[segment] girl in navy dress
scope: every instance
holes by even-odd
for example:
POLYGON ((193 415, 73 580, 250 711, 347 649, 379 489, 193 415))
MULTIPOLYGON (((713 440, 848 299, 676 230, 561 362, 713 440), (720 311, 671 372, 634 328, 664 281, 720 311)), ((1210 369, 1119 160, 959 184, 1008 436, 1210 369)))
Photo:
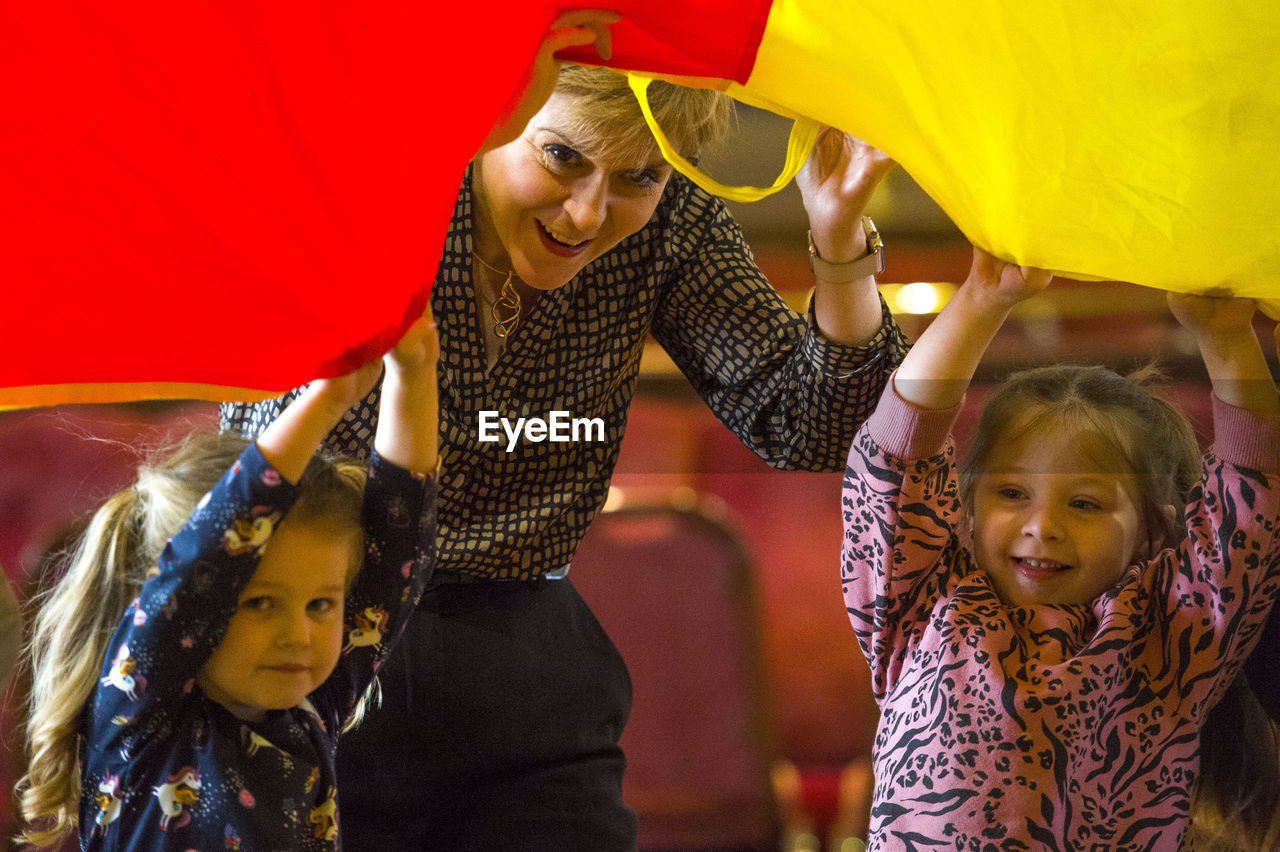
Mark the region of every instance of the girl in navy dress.
POLYGON ((357 715, 361 699, 416 603, 434 560, 437 447, 436 382, 438 351, 434 323, 424 317, 386 357, 379 425, 369 466, 314 457, 318 445, 345 410, 369 391, 380 371, 376 362, 343 377, 313 382, 305 395, 253 443, 225 436, 196 436, 159 465, 143 467, 134 486, 113 496, 92 518, 63 579, 41 600, 30 649, 33 673, 28 740, 31 767, 19 785, 28 843, 52 846, 78 827, 81 849, 332 850, 340 848, 334 761, 339 732, 357 715))

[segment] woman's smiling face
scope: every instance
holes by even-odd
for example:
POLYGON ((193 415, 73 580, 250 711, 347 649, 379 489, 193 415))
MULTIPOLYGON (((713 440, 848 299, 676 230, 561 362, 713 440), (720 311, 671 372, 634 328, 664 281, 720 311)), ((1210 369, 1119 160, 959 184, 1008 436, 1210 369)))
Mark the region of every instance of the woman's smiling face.
POLYGON ((641 162, 625 161, 610 151, 585 150, 585 144, 575 142, 572 97, 558 93, 553 95, 517 140, 483 154, 476 162, 474 189, 476 208, 473 237, 476 253, 497 268, 509 267, 527 284, 539 290, 554 290, 569 282, 585 266, 640 229, 651 219, 672 170, 654 146, 641 162))

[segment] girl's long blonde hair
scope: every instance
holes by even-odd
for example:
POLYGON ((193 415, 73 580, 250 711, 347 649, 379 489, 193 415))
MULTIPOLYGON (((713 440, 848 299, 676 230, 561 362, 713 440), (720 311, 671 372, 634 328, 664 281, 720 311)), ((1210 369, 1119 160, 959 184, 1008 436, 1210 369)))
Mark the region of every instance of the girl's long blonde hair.
MULTIPOLYGON (((76 828, 81 795, 80 730, 84 708, 101 673, 109 639, 148 575, 155 569, 164 546, 186 523, 202 496, 211 489, 245 449, 248 441, 237 436, 201 434, 190 437, 159 464, 142 464, 135 485, 113 495, 94 514, 65 561, 66 571, 28 604, 34 611, 25 662, 31 677, 26 728, 28 767, 16 788, 23 816, 28 824, 20 840, 41 847, 57 844, 76 828)), ((360 464, 348 460, 323 461, 315 459, 300 480, 300 496, 290 516, 301 514, 359 530, 365 471, 360 464)), ((360 565, 359 550, 353 557, 353 575, 360 565)))

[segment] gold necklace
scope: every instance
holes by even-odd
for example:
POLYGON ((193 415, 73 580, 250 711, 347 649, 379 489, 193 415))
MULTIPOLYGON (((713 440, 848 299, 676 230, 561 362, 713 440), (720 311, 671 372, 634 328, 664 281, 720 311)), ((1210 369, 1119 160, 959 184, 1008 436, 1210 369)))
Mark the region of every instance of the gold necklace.
MULTIPOLYGON (((493 331, 496 337, 504 341, 514 332, 519 323, 522 305, 519 294, 513 284, 514 270, 507 272, 497 299, 491 303, 490 314, 494 324, 493 331)), ((485 262, 476 252, 472 251, 472 257, 483 266, 498 275, 503 275, 502 271, 485 262)))

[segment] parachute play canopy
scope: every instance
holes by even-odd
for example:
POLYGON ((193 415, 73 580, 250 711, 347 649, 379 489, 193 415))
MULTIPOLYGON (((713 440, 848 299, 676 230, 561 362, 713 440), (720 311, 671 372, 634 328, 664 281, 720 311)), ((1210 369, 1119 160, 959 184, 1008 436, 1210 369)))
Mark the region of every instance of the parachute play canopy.
MULTIPOLYGON (((470 4, 213 2, 95 4, 45 0, 0 4, 0 150, 7 168, 0 182, 0 407, 155 397, 258 398, 370 361, 394 341, 426 302, 460 175, 513 91, 557 14, 595 4, 502 0, 470 4)), ((1271 152, 1280 130, 1280 5, 1239 0, 1208 4, 1174 0, 1132 8, 1087 0, 1053 3, 823 0, 628 0, 603 4, 619 13, 611 64, 619 69, 707 78, 743 101, 848 130, 887 151, 926 189, 971 240, 1003 257, 1083 277, 1113 278, 1189 292, 1225 285, 1241 295, 1280 298, 1280 168, 1271 152)))
POLYGON ((1239 0, 1210 4, 1181 0, 1134 4, 1079 0, 1033 3, 992 0, 962 3, 934 0, 895 2, 774 2, 750 77, 729 94, 839 127, 888 151, 949 215, 971 241, 1002 257, 1084 278, 1118 279, 1187 293, 1225 286, 1242 296, 1280 298, 1280 168, 1271 152, 1280 130, 1280 5, 1239 0))

